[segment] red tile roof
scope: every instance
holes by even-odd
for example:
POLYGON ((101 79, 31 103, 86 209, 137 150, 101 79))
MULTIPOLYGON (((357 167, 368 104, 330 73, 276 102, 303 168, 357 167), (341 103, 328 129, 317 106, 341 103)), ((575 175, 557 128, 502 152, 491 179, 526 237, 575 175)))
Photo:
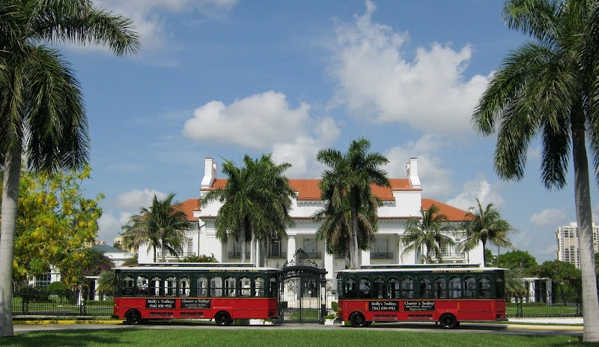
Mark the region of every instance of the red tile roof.
POLYGON ((426 210, 430 208, 433 204, 440 208, 439 214, 443 214, 447 217, 449 221, 456 222, 460 222, 469 220, 471 218, 466 216, 468 212, 452 206, 432 199, 422 198, 422 209, 426 210))
POLYGON ((199 210, 199 199, 197 198, 194 198, 183 201, 180 204, 183 210, 187 216, 188 221, 193 222, 193 221, 197 222, 198 218, 194 216, 193 211, 195 211, 199 210))
MULTIPOLYGON (((299 193, 297 199, 301 201, 320 200, 321 198, 321 194, 319 186, 320 179, 290 179, 289 182, 293 190, 299 193)), ((408 190, 422 190, 419 188, 413 188, 410 186, 409 179, 389 179, 391 185, 391 189, 374 185, 371 185, 373 193, 382 200, 387 201, 393 201, 393 191, 408 190)), ((204 188, 201 190, 210 190, 216 188, 220 188, 226 186, 227 179, 220 179, 216 178, 211 188, 204 188)))

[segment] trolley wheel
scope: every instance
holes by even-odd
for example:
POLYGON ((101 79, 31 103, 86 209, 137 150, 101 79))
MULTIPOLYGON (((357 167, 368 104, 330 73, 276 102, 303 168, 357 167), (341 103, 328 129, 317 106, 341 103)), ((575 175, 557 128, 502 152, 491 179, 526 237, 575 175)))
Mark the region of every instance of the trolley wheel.
POLYGON ((364 317, 361 313, 357 312, 351 316, 350 320, 353 327, 357 327, 364 326, 366 322, 364 317))
POLYGON ((127 323, 137 325, 141 323, 142 323, 142 317, 140 312, 136 310, 131 310, 127 313, 126 317, 127 323))
POLYGON ((447 329, 451 329, 457 327, 459 324, 453 314, 445 313, 447 314, 444 314, 440 317, 439 322, 443 328, 447 329))
POLYGON ((227 326, 231 324, 232 322, 230 315, 226 312, 222 311, 224 312, 220 312, 215 315, 215 321, 218 326, 227 326))

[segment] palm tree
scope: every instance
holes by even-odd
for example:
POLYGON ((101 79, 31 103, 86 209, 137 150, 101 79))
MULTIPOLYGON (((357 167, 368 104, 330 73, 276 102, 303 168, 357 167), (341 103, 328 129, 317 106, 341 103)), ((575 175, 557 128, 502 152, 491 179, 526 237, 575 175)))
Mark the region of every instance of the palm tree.
POLYGON ((175 194, 171 192, 165 199, 161 200, 154 196, 151 207, 147 208, 141 208, 140 214, 131 217, 129 226, 125 227, 131 234, 125 235, 127 240, 133 238, 135 243, 145 239, 154 251, 154 263, 157 259, 156 254, 156 248, 161 248, 161 258, 162 262, 166 262, 166 251, 178 257, 179 252, 188 241, 184 232, 193 228, 192 223, 188 222, 187 216, 178 202, 173 202, 175 194))
MULTIPOLYGON (((336 206, 332 205, 330 199, 324 199, 326 203, 324 208, 318 211, 312 216, 315 222, 321 223, 317 231, 317 239, 321 240, 325 240, 326 249, 327 253, 332 254, 346 255, 349 253, 351 236, 351 210, 348 199, 340 200, 340 205, 336 206)), ((374 240, 378 225, 377 208, 381 205, 381 201, 375 195, 371 195, 370 199, 357 210, 357 224, 358 244, 361 250, 366 250, 374 240)))
POLYGON ((102 295, 107 295, 111 296, 114 295, 115 290, 117 287, 117 282, 114 270, 104 270, 99 274, 97 292, 102 295))
POLYGON ((358 234, 358 210, 369 211, 364 205, 372 203, 372 194, 371 184, 390 188, 390 184, 385 171, 379 167, 388 163, 388 159, 378 152, 372 153, 366 153, 370 147, 370 141, 360 138, 351 142, 347 153, 342 153, 335 149, 320 150, 317 154, 317 160, 330 168, 324 171, 320 187, 322 198, 328 203, 327 213, 336 215, 349 208, 349 218, 351 227, 345 231, 350 231, 349 242, 349 248, 346 252, 351 269, 359 267, 358 253, 360 248, 368 247, 368 245, 360 245, 358 234))
POLYGON ((265 241, 269 238, 278 238, 286 236, 286 226, 293 224, 289 212, 292 203, 291 198, 295 193, 291 188, 288 181, 282 174, 291 165, 287 163, 276 165, 272 162, 271 155, 264 155, 260 158, 255 160, 247 155, 243 159, 245 167, 239 168, 226 159, 222 171, 228 178, 225 187, 215 189, 208 192, 200 201, 203 206, 217 200, 223 204, 220 208, 216 220, 216 235, 222 243, 227 243, 230 236, 236 238, 241 245, 241 263, 245 262, 246 239, 265 241))
POLYGON ((439 213, 440 208, 433 204, 429 209, 425 210, 421 208, 421 216, 409 218, 406 226, 406 230, 402 239, 402 244, 406 246, 402 252, 402 256, 412 252, 417 252, 424 253, 425 257, 425 263, 432 263, 432 253, 436 254, 440 263, 444 262, 442 256, 444 247, 456 245, 453 239, 447 234, 449 231, 449 225, 446 224, 448 219, 445 215, 439 213))
POLYGON ((491 80, 473 115, 474 126, 482 134, 491 135, 498 126, 498 138, 495 153, 495 170, 502 179, 518 180, 523 177, 528 145, 540 133, 543 148, 541 179, 546 188, 563 188, 566 184, 566 175, 571 154, 573 161, 575 200, 578 226, 580 259, 583 283, 584 341, 599 342, 599 308, 593 251, 592 213, 586 139, 593 155, 596 168, 599 163, 599 109, 596 105, 599 94, 599 82, 597 64, 599 60, 599 10, 597 0, 578 0, 574 1, 538 0, 532 1, 510 0, 505 3, 503 14, 509 27, 527 33, 533 40, 510 52, 491 80))
POLYGON ((44 42, 100 43, 108 45, 116 55, 122 55, 135 52, 139 46, 137 35, 131 29, 131 20, 94 7, 92 0, 4 0, 0 6, 0 66, 0 150, 0 162, 5 171, 2 193, 2 214, 0 246, 0 337, 13 336, 12 313, 12 265, 14 253, 14 242, 22 155, 26 158, 25 164, 31 170, 77 169, 83 167, 88 160, 89 141, 82 97, 78 83, 58 51, 42 46, 44 42))
POLYGON ((459 247, 460 251, 469 252, 481 244, 483 248, 483 266, 487 265, 486 256, 486 247, 489 242, 499 247, 513 247, 507 234, 513 230, 510 224, 501 218, 499 211, 495 208, 493 204, 489 204, 483 209, 481 202, 477 199, 478 208, 474 211, 468 212, 466 215, 467 221, 463 223, 462 228, 466 233, 466 239, 459 247))

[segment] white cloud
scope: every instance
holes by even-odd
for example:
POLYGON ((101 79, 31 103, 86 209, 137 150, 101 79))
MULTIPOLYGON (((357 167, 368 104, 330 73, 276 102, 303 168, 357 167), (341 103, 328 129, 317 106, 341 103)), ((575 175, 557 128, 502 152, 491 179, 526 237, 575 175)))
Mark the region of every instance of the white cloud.
POLYGON ((547 209, 537 213, 533 214, 530 219, 531 226, 538 228, 551 227, 555 227, 555 225, 559 225, 564 222, 567 218, 567 212, 563 209, 547 209))
POLYGON ((462 192, 454 198, 447 201, 447 204, 466 210, 472 207, 478 208, 476 200, 477 198, 484 209, 490 203, 497 207, 501 206, 503 203, 503 199, 499 192, 499 184, 492 184, 487 181, 483 174, 479 173, 475 179, 468 181, 463 185, 462 192))
POLYGON ((472 55, 472 47, 466 46, 457 51, 446 45, 435 43, 429 48, 418 48, 412 61, 407 60, 402 53, 403 46, 408 39, 407 33, 396 33, 391 27, 373 22, 371 18, 376 9, 372 2, 366 1, 367 9, 365 14, 357 16, 354 24, 338 24, 336 31, 336 41, 331 45, 335 55, 328 71, 337 82, 338 88, 331 106, 344 106, 358 116, 370 118, 374 121, 383 123, 390 122, 406 123, 418 129, 442 133, 471 132, 470 119, 474 108, 488 81, 488 77, 478 75, 466 80, 464 74, 472 55))
POLYGON ((97 6, 112 12, 124 15, 133 20, 135 26, 135 30, 140 34, 142 46, 142 49, 156 49, 162 47, 170 34, 165 32, 166 18, 166 13, 177 13, 188 12, 196 10, 207 10, 214 8, 225 10, 230 10, 239 0, 93 0, 97 6))
POLYGON ((415 142, 411 141, 404 146, 398 146, 389 150, 385 155, 389 159, 390 163, 385 167, 389 177, 398 178, 407 177, 406 168, 406 164, 411 157, 416 157, 418 165, 418 173, 422 186, 425 197, 432 197, 449 193, 452 187, 450 178, 452 173, 450 169, 443 167, 443 163, 441 158, 438 154, 443 147, 443 142, 437 137, 433 135, 425 135, 415 142))
POLYGON ((120 212, 118 219, 113 211, 107 211, 101 216, 98 221, 99 229, 99 233, 98 238, 106 242, 111 245, 114 238, 118 236, 122 231, 122 226, 128 223, 130 218, 132 214, 127 212, 120 212))
POLYGON ((155 195, 159 200, 164 198, 168 195, 166 194, 155 190, 151 190, 146 188, 143 191, 135 189, 129 192, 119 195, 117 199, 117 206, 127 211, 134 211, 135 213, 139 213, 139 210, 143 207, 147 207, 151 206, 153 199, 155 195))
POLYGON ((232 144, 253 149, 264 150, 271 147, 273 143, 285 143, 292 139, 307 135, 310 121, 310 106, 302 102, 296 109, 291 109, 284 94, 270 91, 260 94, 256 94, 246 98, 236 100, 229 106, 219 101, 212 101, 195 110, 193 118, 186 121, 183 130, 183 135, 197 141, 205 141, 218 144, 232 144))

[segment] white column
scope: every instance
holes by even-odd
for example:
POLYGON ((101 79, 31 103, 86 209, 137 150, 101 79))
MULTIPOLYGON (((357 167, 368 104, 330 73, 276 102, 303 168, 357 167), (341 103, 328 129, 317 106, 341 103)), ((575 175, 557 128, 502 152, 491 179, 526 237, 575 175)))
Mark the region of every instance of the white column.
POLYGON ((290 235, 288 236, 287 253, 287 261, 291 261, 293 258, 295 254, 296 250, 296 236, 294 235, 290 235))
POLYGON ((365 250, 361 252, 362 254, 361 265, 370 265, 370 250, 365 250))
MULTIPOLYGON (((327 271, 327 276, 326 274, 327 279, 334 279, 335 277, 334 270, 334 266, 335 258, 333 254, 328 254, 325 250, 324 252, 324 266, 327 271)), ((324 249, 326 250, 326 242, 325 245, 324 249)))

